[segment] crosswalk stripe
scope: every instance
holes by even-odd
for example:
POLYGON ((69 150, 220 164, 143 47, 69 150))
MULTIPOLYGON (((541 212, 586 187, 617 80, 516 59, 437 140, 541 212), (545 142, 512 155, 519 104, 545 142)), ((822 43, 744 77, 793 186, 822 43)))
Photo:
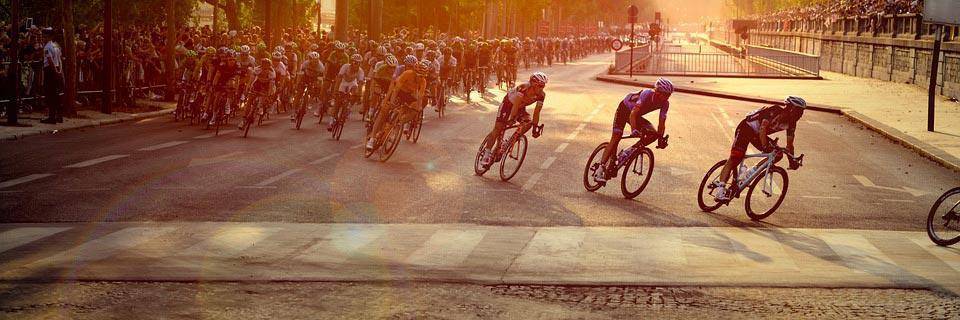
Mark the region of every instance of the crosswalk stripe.
POLYGON ((480 242, 485 234, 485 230, 439 230, 416 251, 407 258, 406 262, 410 264, 440 267, 452 267, 461 264, 469 255, 480 242))
POLYGON ((23 227, 5 231, 0 234, 0 253, 4 252, 11 249, 52 235, 61 232, 71 229, 70 227, 23 227))
POLYGON ((122 155, 111 155, 85 161, 65 166, 65 168, 81 168, 90 166, 105 162, 122 158, 130 156, 129 155, 122 155))
POLYGON ((921 236, 916 237, 907 237, 913 242, 935 257, 942 261, 958 272, 960 272, 960 255, 955 250, 951 248, 938 246, 931 241, 927 237, 921 236))
POLYGON ((32 174, 19 178, 0 182, 0 189, 5 188, 24 183, 36 180, 54 175, 52 174, 32 174))
POLYGON ((837 234, 822 234, 818 237, 823 240, 833 251, 837 253, 848 267, 860 271, 865 271, 876 272, 880 271, 887 272, 897 272, 899 268, 896 263, 864 237, 858 234, 837 234))
POLYGON ((520 273, 532 271, 543 272, 561 272, 565 270, 573 270, 580 267, 579 256, 586 234, 586 230, 581 228, 547 228, 538 230, 518 257, 511 268, 520 273))
POLYGON ((265 228, 249 226, 238 226, 221 229, 217 234, 210 238, 185 249, 176 255, 228 258, 235 257, 264 239, 274 234, 280 230, 276 228, 265 228))
POLYGON ((139 244, 153 239, 167 232, 175 230, 173 227, 134 227, 123 229, 93 240, 84 243, 71 249, 33 263, 36 265, 46 265, 61 264, 67 262, 73 262, 94 261, 109 257, 116 254, 125 249, 139 245, 139 244))
POLYGON ((366 226, 344 225, 335 227, 328 235, 317 244, 307 249, 305 253, 293 259, 299 261, 317 263, 343 263, 354 253, 365 247, 385 233, 385 227, 381 226, 366 226))

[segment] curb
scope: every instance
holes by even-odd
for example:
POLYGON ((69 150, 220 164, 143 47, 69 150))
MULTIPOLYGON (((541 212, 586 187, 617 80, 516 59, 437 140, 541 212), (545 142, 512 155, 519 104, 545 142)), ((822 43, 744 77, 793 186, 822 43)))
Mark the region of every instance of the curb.
POLYGON ((39 129, 27 131, 16 134, 10 134, 0 137, 0 140, 16 140, 35 135, 51 133, 106 125, 114 124, 129 121, 158 117, 173 113, 174 109, 171 108, 157 111, 147 112, 121 116, 114 118, 100 120, 96 120, 74 126, 62 128, 50 129, 39 129))
MULTIPOLYGON (((840 107, 816 104, 818 105, 808 105, 808 109, 816 111, 831 113, 843 116, 855 123, 860 124, 894 142, 901 145, 942 166, 960 173, 960 160, 935 147, 902 133, 898 130, 863 115, 855 111, 840 107)), ((676 92, 757 103, 774 104, 782 104, 782 101, 753 96, 740 95, 711 90, 689 89, 675 87, 676 92)), ((653 88, 653 85, 638 81, 620 79, 599 74, 594 78, 598 81, 649 88, 653 88)))

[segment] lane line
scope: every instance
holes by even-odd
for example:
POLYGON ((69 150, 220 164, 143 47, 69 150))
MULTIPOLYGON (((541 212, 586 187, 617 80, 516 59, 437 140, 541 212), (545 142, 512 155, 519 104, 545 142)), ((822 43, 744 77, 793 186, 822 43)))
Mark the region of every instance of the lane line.
POLYGON ((217 133, 211 133, 202 135, 198 136, 192 138, 194 139, 204 139, 211 138, 217 135, 215 134, 217 133))
POLYGON ((578 135, 580 131, 575 131, 573 132, 564 139, 568 140, 572 140, 575 139, 577 135, 578 135))
POLYGON ((584 122, 588 122, 588 123, 592 121, 592 119, 597 115, 593 114, 591 114, 586 118, 585 117, 584 122))
POLYGON ((712 113, 710 113, 711 116, 715 121, 720 128, 722 132, 729 142, 733 140, 731 136, 727 131, 727 127, 723 125, 717 117, 712 113))
POLYGON ((270 185, 280 180, 296 173, 303 170, 302 168, 298 168, 294 169, 291 169, 275 176, 267 179, 255 185, 255 186, 262 187, 270 185))
POLYGON ((146 147, 137 150, 140 151, 152 151, 175 146, 189 142, 187 141, 172 141, 170 142, 164 143, 146 147))
POLYGON ((896 199, 881 199, 881 201, 889 202, 904 203, 915 203, 915 201, 914 200, 896 199))
POLYGON ((121 155, 111 155, 85 161, 65 166, 64 168, 81 168, 90 166, 105 162, 122 158, 128 157, 130 155, 123 154, 121 155))
POLYGON ((804 198, 813 199, 842 199, 841 197, 831 196, 815 196, 803 195, 800 197, 804 198))
POLYGON ((543 174, 539 172, 531 176, 531 178, 523 185, 522 190, 526 191, 532 189, 538 181, 542 176, 543 174))
POLYGON ((315 165, 320 164, 336 157, 340 155, 339 153, 335 153, 330 155, 329 155, 309 163, 311 165, 315 165))
POLYGON ((582 123, 574 130, 577 131, 582 131, 587 125, 586 123, 582 123))
POLYGON ((549 157, 543 162, 543 163, 540 168, 545 170, 550 168, 549 167, 557 160, 557 157, 553 156, 549 157))
POLYGON ((556 153, 562 153, 569 144, 570 143, 565 142, 561 144, 553 151, 556 153))
POLYGON ((43 174, 33 174, 19 178, 2 182, 0 182, 0 189, 5 188, 24 183, 36 180, 54 175, 52 174, 45 173, 43 174))
POLYGON ((349 149, 355 149, 360 148, 364 146, 364 144, 360 143, 362 144, 359 144, 349 147, 349 149))
POLYGON ((275 186, 239 186, 235 188, 242 189, 277 189, 277 187, 275 186))

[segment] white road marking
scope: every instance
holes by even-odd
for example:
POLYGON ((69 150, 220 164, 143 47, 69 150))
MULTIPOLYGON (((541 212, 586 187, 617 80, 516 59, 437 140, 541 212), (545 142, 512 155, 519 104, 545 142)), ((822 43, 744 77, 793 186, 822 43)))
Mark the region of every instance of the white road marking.
POLYGON ((912 203, 916 202, 914 200, 896 199, 879 199, 882 201, 888 202, 907 203, 912 203))
POLYGON ((417 265, 436 267, 451 267, 459 265, 464 261, 483 238, 486 232, 485 230, 440 230, 435 233, 416 251, 411 254, 406 260, 407 263, 417 265))
POLYGON ((568 140, 572 140, 575 139, 577 135, 578 135, 580 131, 575 131, 573 132, 564 139, 568 140))
POLYGON ((235 188, 242 189, 277 189, 277 187, 275 186, 239 186, 235 188))
POLYGON ((523 185, 522 190, 526 191, 532 189, 536 184, 543 174, 539 172, 534 174, 533 174, 529 180, 523 185))
POLYGON ((69 189, 64 191, 69 192, 87 192, 104 191, 108 191, 112 189, 110 188, 76 188, 74 189, 69 189))
POLYGON ((339 153, 335 153, 330 155, 329 155, 309 163, 311 165, 315 165, 320 164, 336 157, 339 156, 339 153))
POLYGON ((231 227, 221 231, 212 237, 183 250, 176 255, 185 256, 201 256, 207 258, 212 257, 229 258, 238 256, 246 250, 280 230, 279 228, 266 228, 247 226, 240 226, 238 227, 231 227))
POLYGON ((158 190, 188 190, 199 189, 198 187, 184 186, 156 186, 158 187, 154 187, 151 189, 158 190))
POLYGON ((204 139, 211 138, 217 135, 215 134, 217 133, 211 133, 202 135, 198 136, 192 138, 194 139, 204 139))
POLYGON ((349 148, 350 149, 356 149, 360 148, 364 146, 365 145, 361 143, 361 144, 354 145, 349 148))
POLYGON ((562 153, 568 145, 570 144, 565 142, 561 144, 553 151, 556 153, 562 153))
POLYGON ((865 187, 880 189, 885 190, 896 191, 908 193, 916 197, 918 197, 926 194, 927 192, 920 190, 908 187, 896 188, 891 187, 879 186, 875 184, 868 178, 864 176, 860 175, 852 175, 859 183, 865 187))
POLYGON ((727 131, 727 127, 723 125, 717 117, 712 113, 710 113, 711 116, 715 121, 720 128, 722 132, 727 139, 728 140, 732 141, 732 137, 730 135, 727 131))
POLYGON ((146 147, 137 150, 140 151, 152 151, 175 146, 189 142, 187 141, 172 141, 170 142, 164 143, 146 147))
POLYGON ((693 173, 693 171, 675 167, 670 167, 669 169, 672 176, 679 176, 693 173))
POLYGON ((137 124, 149 122, 154 120, 157 118, 145 118, 147 119, 143 119, 136 122, 137 124))
POLYGON ((64 168, 81 168, 90 166, 105 162, 122 158, 128 157, 129 155, 124 154, 122 155, 111 155, 85 161, 65 166, 64 168))
POLYGON ((814 199, 842 199, 841 197, 831 196, 816 196, 804 195, 799 196, 803 198, 814 199))
POLYGON ((0 233, 0 253, 49 236, 58 233, 71 229, 71 227, 23 227, 10 230, 0 233))
POLYGON ((19 178, 5 181, 0 183, 0 189, 5 188, 24 183, 36 180, 54 175, 45 173, 43 174, 33 174, 29 175, 19 178))
POLYGON ((315 245, 306 250, 304 254, 294 258, 295 260, 319 263, 341 263, 345 261, 355 252, 365 247, 385 233, 385 228, 382 226, 365 226, 344 225, 340 226, 335 226, 333 231, 328 234, 315 245))
POLYGON ((304 169, 300 168, 297 168, 295 169, 291 169, 275 176, 267 179, 255 185, 256 186, 261 187, 270 185, 280 180, 296 173, 304 169))
POLYGON ((192 159, 188 165, 188 167, 192 167, 202 165, 206 165, 229 160, 244 153, 241 151, 236 151, 230 153, 210 158, 196 158, 192 159))
POLYGON ((587 125, 586 123, 582 123, 574 130, 577 131, 582 131, 587 125))
POLYGON ((726 109, 719 109, 721 114, 725 121, 729 126, 733 127, 735 126, 730 117, 725 110, 726 109))
POLYGON ((171 227, 132 227, 120 230, 84 243, 69 250, 36 262, 34 265, 41 265, 58 264, 100 260, 117 254, 121 251, 139 245, 139 244, 153 239, 165 233, 175 230, 177 228, 171 227))
POLYGON ((585 117, 584 122, 591 122, 592 120, 595 116, 595 114, 591 114, 586 118, 585 117))
POLYGON ((557 160, 557 157, 553 156, 549 157, 543 162, 543 163, 540 168, 545 170, 550 168, 549 167, 557 160))

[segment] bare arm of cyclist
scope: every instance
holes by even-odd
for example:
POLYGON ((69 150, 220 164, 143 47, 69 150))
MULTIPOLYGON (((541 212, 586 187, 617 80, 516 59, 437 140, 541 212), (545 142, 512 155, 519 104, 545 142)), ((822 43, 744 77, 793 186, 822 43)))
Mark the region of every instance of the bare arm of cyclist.
POLYGON ((535 127, 539 125, 540 115, 543 105, 543 101, 538 101, 535 106, 534 113, 532 119, 532 127, 535 127))

